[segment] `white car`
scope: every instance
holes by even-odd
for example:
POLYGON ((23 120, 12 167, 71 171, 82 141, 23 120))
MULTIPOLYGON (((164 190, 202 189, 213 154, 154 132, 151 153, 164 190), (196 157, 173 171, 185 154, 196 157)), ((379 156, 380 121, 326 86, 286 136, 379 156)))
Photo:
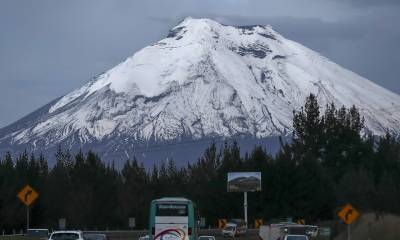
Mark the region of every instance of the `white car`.
POLYGON ((227 223, 224 229, 222 229, 222 236, 224 237, 228 237, 233 238, 237 235, 236 232, 236 224, 232 224, 228 223, 228 225, 227 223))
POLYGON ((284 240, 309 240, 308 236, 304 235, 293 235, 289 234, 285 236, 284 240))
POLYGON ((54 231, 50 236, 49 240, 85 240, 84 236, 82 231, 54 231))

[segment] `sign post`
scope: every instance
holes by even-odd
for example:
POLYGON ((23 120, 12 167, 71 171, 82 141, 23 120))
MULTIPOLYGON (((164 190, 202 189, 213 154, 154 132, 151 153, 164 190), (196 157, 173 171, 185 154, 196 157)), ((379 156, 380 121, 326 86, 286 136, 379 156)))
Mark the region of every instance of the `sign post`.
POLYGON ((351 240, 350 229, 350 225, 352 224, 348 224, 347 227, 347 240, 351 240))
POLYGON ((29 206, 27 206, 27 227, 26 225, 27 232, 28 234, 29 226, 29 218, 30 220, 29 215, 29 206))
POLYGON ((66 228, 66 218, 60 218, 59 221, 59 229, 61 230, 65 230, 66 228))
POLYGON ((133 228, 132 229, 136 227, 136 223, 135 218, 131 217, 130 219, 129 217, 129 224, 128 222, 129 228, 133 228))
POLYGON ((18 198, 26 205, 27 209, 27 219, 26 230, 28 233, 29 225, 29 218, 30 220, 29 213, 30 212, 29 209, 30 205, 37 199, 39 195, 33 188, 28 185, 26 185, 17 195, 18 198))
POLYGON ((248 221, 247 208, 247 192, 244 192, 244 217, 246 225, 246 226, 248 225, 248 221))
POLYGON ((200 221, 199 226, 202 228, 206 227, 206 219, 202 217, 201 219, 200 217, 200 221))
POLYGON ((338 213, 338 216, 343 220, 346 225, 347 223, 347 240, 350 240, 351 238, 351 223, 355 221, 359 216, 360 215, 356 209, 350 204, 346 204, 338 213))

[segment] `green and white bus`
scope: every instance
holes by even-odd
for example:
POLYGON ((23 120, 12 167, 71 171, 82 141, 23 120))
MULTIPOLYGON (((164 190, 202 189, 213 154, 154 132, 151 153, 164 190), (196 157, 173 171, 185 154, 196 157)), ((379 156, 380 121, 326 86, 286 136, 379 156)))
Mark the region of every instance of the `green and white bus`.
POLYGON ((192 201, 184 198, 173 198, 167 197, 165 198, 157 199, 152 201, 150 209, 149 226, 150 235, 153 240, 196 240, 197 233, 194 207, 192 201))

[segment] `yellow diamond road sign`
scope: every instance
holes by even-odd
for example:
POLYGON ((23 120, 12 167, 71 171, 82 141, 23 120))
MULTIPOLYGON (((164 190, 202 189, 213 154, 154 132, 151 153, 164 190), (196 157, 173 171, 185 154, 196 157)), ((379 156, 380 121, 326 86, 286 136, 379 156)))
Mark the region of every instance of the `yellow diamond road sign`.
POLYGON ((298 219, 297 222, 297 224, 305 225, 305 219, 298 219))
POLYGON ((37 199, 39 195, 33 188, 28 185, 26 185, 17 195, 20 200, 27 206, 29 206, 37 199))
POLYGON ((358 212, 351 204, 348 204, 344 206, 341 211, 339 211, 338 215, 346 224, 350 224, 354 221, 359 217, 359 213, 358 212))
POLYGON ((226 224, 227 224, 227 220, 225 219, 218 219, 218 228, 221 229, 225 228, 226 224))
POLYGON ((263 225, 263 220, 261 219, 255 219, 255 228, 258 229, 263 225))

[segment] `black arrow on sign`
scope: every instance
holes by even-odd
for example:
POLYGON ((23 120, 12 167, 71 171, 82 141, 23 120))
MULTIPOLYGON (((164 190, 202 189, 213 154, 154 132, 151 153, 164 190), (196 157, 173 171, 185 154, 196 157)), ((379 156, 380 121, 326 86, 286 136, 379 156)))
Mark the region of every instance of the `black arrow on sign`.
POLYGON ((25 194, 24 198, 25 200, 26 203, 28 200, 29 195, 33 194, 32 193, 32 190, 28 190, 25 194))
POLYGON ((353 209, 350 209, 346 212, 345 217, 345 221, 348 221, 348 219, 353 213, 353 209))

